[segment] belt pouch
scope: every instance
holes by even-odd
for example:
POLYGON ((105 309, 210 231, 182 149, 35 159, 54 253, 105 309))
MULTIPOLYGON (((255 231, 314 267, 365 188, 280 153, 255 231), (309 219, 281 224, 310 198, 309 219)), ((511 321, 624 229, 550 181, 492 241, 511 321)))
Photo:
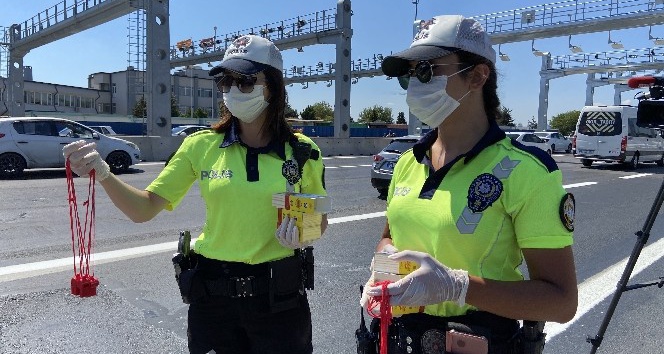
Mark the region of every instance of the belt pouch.
POLYGON ((270 308, 273 313, 292 309, 297 307, 299 303, 299 295, 302 288, 302 262, 300 257, 296 256, 293 256, 279 260, 270 262, 270 273, 269 292, 270 308))

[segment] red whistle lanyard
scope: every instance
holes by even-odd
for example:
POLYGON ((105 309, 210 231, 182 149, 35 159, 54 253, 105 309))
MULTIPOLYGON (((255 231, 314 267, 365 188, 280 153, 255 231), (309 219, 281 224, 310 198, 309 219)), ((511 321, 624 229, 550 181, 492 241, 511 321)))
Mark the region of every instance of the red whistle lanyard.
POLYGON ((66 175, 68 191, 68 196, 70 220, 70 225, 72 240, 72 250, 74 257, 74 275, 71 279, 71 294, 82 297, 88 297, 96 295, 96 289, 100 282, 94 276, 94 271, 91 271, 90 263, 94 238, 95 214, 95 170, 90 171, 89 175, 88 198, 83 204, 86 208, 85 221, 83 227, 81 227, 73 177, 69 159, 66 159, 66 175))
POLYGON ((392 319, 392 313, 389 298, 387 287, 390 282, 386 280, 384 281, 376 282, 373 286, 381 286, 382 293, 380 297, 370 297, 369 301, 368 312, 372 317, 380 317, 380 354, 388 354, 388 329, 392 319), (380 306, 380 315, 378 316, 374 315, 372 311, 376 306, 380 306))

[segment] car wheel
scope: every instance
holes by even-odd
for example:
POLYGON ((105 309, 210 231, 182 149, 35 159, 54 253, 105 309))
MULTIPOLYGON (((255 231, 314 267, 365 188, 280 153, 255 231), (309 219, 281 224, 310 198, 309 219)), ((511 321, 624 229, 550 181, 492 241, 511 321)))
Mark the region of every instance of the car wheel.
POLYGON ((638 152, 634 154, 631 160, 628 165, 628 168, 632 170, 636 170, 638 168, 639 160, 639 156, 638 152))
POLYGON ((572 144, 569 144, 566 150, 566 153, 571 153, 572 151, 572 144))
POLYGON ((127 152, 121 151, 115 151, 110 153, 106 159, 106 161, 110 168, 113 173, 122 173, 127 171, 132 162, 131 158, 127 152))
POLYGON ((593 162, 592 160, 586 159, 582 159, 581 161, 583 166, 588 167, 592 166, 593 162))
POLYGON ((551 151, 553 152, 557 151, 556 150, 555 144, 552 144, 551 147, 551 151))
POLYGON ((20 176, 23 172, 27 165, 25 159, 21 155, 14 153, 6 153, 1 155, 0 156, 0 176, 5 177, 11 178, 20 176))
POLYGON ((664 166, 664 155, 662 155, 656 162, 657 165, 661 167, 664 166))

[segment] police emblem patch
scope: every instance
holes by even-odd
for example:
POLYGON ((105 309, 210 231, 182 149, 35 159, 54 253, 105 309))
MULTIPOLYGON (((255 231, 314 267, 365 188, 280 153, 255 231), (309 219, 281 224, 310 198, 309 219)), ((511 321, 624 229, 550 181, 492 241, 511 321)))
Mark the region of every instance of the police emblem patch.
POLYGON ((492 205, 500 196, 503 190, 503 183, 495 176, 487 172, 476 177, 471 184, 468 191, 468 208, 472 211, 476 213, 482 212, 492 205))
POLYGON ((297 183, 300 179, 300 175, 298 167, 296 163, 292 160, 285 160, 282 166, 282 174, 287 180, 289 184, 293 185, 297 183))
POLYGON ((423 333, 421 339, 422 353, 427 354, 444 354, 446 347, 445 336, 445 332, 435 329, 430 329, 423 333))
POLYGON ((575 209, 575 200, 573 194, 568 193, 562 198, 559 209, 560 218, 565 228, 570 232, 574 231, 575 209))

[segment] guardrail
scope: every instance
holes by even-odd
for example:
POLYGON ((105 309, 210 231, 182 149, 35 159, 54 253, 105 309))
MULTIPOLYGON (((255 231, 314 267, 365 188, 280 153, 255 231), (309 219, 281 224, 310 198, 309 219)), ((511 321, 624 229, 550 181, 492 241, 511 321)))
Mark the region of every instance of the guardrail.
POLYGON ((275 41, 301 35, 331 30, 336 28, 336 9, 328 9, 272 23, 249 28, 220 35, 216 35, 216 26, 214 35, 210 37, 197 40, 189 38, 178 42, 172 46, 170 51, 171 59, 176 59, 227 50, 229 43, 243 35, 249 34, 262 36, 272 41, 275 41))
POLYGON ((34 16, 20 23, 21 27, 20 38, 25 38, 47 28, 85 11, 104 2, 113 0, 64 0, 50 7, 34 16))
POLYGON ((570 0, 526 7, 514 10, 504 11, 483 15, 471 17, 482 23, 487 33, 492 34, 562 24, 568 24, 577 21, 599 19, 630 14, 642 13, 657 10, 656 6, 664 4, 662 0, 601 0, 587 1, 570 0))

